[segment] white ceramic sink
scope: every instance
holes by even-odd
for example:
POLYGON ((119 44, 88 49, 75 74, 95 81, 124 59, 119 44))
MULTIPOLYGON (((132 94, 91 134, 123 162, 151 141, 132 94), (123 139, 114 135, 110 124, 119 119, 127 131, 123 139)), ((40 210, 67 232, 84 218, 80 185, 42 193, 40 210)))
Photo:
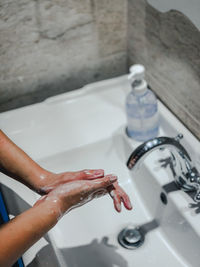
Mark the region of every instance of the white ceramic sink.
MULTIPOLYGON (((58 261, 58 266, 69 267, 132 267, 136 266, 167 267, 199 266, 200 215, 188 205, 194 201, 185 193, 174 189, 172 176, 169 168, 162 168, 158 159, 165 159, 168 155, 167 151, 157 151, 148 156, 136 171, 128 171, 126 164, 129 155, 140 143, 130 140, 125 133, 125 127, 126 121, 124 109, 125 96, 130 89, 125 76, 89 85, 83 89, 48 99, 42 103, 0 114, 0 121, 1 127, 14 141, 43 166, 54 172, 72 171, 84 169, 103 168, 107 174, 114 173, 118 175, 120 184, 130 197, 134 208, 131 212, 124 209, 119 214, 114 210, 112 202, 109 196, 93 201, 80 208, 73 210, 62 218, 59 222, 48 234, 46 238, 51 244, 58 261), (118 235, 122 229, 130 225, 141 227, 144 231, 145 240, 142 246, 134 250, 129 250, 121 246, 118 242, 118 235)), ((160 135, 175 136, 179 131, 185 135, 182 143, 190 153, 195 161, 199 161, 200 144, 195 138, 160 102, 161 126, 160 135)), ((39 197, 14 181, 10 181, 1 174, 0 181, 13 190, 18 191, 23 199, 31 205, 39 197)), ((24 256, 25 264, 31 262, 36 254, 47 244, 45 242, 29 250, 24 256)), ((56 266, 51 263, 47 266, 56 266)))

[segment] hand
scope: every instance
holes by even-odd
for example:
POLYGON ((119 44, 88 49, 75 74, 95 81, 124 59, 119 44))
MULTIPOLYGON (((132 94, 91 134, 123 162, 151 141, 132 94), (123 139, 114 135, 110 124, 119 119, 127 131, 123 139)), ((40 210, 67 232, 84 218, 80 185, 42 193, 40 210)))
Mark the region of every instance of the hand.
POLYGON ((78 207, 97 197, 104 195, 108 192, 107 188, 117 181, 117 177, 112 175, 108 175, 102 178, 93 180, 77 180, 60 185, 51 191, 45 196, 38 200, 35 205, 36 206, 42 202, 47 201, 54 206, 56 206, 59 212, 59 218, 65 213, 69 211, 74 208, 78 207))
MULTIPOLYGON (((87 169, 85 170, 74 172, 66 172, 58 174, 49 173, 48 177, 47 175, 43 181, 43 185, 40 189, 39 193, 42 194, 47 194, 58 186, 67 183, 74 181, 87 180, 91 180, 101 178, 104 176, 104 172, 102 169, 90 170, 87 169)), ((111 186, 107 188, 107 189, 110 195, 113 199, 115 209, 119 212, 121 211, 121 203, 123 203, 126 209, 131 210, 132 206, 129 197, 119 185, 117 181, 111 186)))
POLYGON ((74 172, 67 172, 56 174, 49 172, 48 173, 45 177, 41 179, 40 185, 38 190, 37 190, 39 194, 44 195, 42 194, 47 194, 58 186, 69 182, 80 180, 91 180, 103 177, 104 176, 104 172, 102 169, 92 170, 87 169, 83 170, 74 172))

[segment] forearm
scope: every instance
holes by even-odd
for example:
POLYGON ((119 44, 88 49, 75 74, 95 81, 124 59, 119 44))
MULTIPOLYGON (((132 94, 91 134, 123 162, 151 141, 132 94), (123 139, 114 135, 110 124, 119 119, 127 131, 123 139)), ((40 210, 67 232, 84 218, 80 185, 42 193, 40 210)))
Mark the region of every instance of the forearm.
POLYGON ((60 215, 60 212, 58 208, 57 203, 45 201, 40 201, 42 202, 27 211, 18 216, 6 224, 0 227, 0 233, 0 265, 5 267, 10 266, 31 246, 37 241, 50 229, 56 224, 58 219, 60 215))
POLYGON ((41 186, 43 180, 49 175, 51 175, 51 173, 41 167, 34 161, 22 150, 17 146, 1 131, 0 132, 0 171, 13 178, 23 183, 32 189, 37 190, 39 190, 41 186))
POLYGON ((57 187, 37 201, 33 208, 30 209, 0 228, 0 250, 0 265, 5 267, 10 266, 34 243, 38 240, 51 228, 55 225, 61 216, 72 209, 76 208, 85 204, 94 198, 102 196, 107 192, 107 188, 113 185, 117 181, 117 177, 112 175, 108 175, 102 178, 91 180, 80 180, 63 184, 57 187))

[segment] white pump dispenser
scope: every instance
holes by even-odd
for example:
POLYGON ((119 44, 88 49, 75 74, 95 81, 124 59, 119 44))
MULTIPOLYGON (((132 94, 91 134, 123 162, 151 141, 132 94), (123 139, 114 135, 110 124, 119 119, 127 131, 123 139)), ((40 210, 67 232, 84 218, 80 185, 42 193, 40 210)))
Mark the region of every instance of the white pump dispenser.
POLYGON ((128 78, 131 84, 133 89, 138 93, 144 93, 145 90, 146 92, 147 86, 147 82, 144 80, 145 76, 145 70, 144 66, 138 64, 130 67, 129 72, 130 70, 130 75, 129 73, 128 78))
POLYGON ((130 72, 128 76, 128 80, 130 81, 132 87, 132 91, 128 95, 126 101, 127 125, 127 132, 128 136, 139 141, 145 141, 152 138, 156 137, 158 134, 158 114, 157 101, 156 97, 153 92, 149 89, 145 80, 145 70, 144 66, 138 64, 130 67, 130 72))

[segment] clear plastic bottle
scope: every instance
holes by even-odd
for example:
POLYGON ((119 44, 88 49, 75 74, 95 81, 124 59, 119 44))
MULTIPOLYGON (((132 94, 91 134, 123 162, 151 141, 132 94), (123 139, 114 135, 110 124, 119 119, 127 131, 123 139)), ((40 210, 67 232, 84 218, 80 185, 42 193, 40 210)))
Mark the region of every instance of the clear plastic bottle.
POLYGON ((158 113, 157 100, 155 94, 149 89, 148 89, 146 81, 144 80, 145 72, 145 68, 141 65, 133 65, 130 69, 130 73, 128 77, 131 83, 132 91, 127 95, 126 102, 127 126, 127 132, 128 136, 138 141, 146 141, 157 136, 159 127, 159 117, 158 113))

